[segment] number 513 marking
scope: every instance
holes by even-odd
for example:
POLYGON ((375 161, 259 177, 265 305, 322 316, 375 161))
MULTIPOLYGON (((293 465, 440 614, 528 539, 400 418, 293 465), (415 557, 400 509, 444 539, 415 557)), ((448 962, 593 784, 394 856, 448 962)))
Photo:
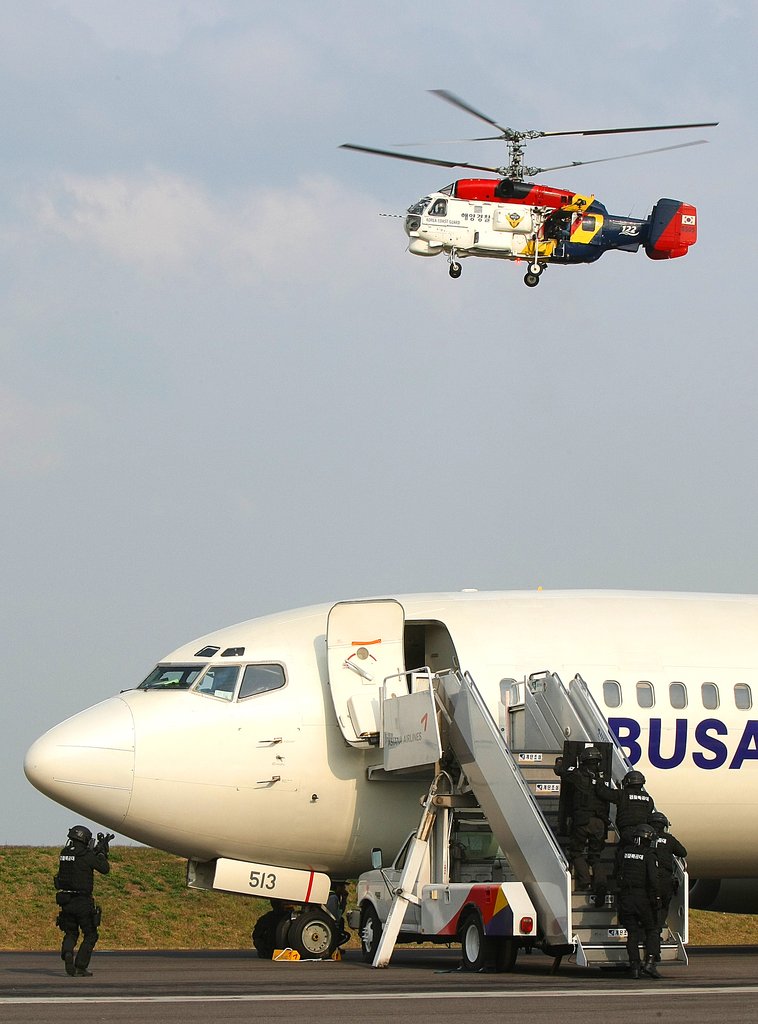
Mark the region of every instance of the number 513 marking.
POLYGON ((269 890, 273 890, 276 885, 276 874, 257 871, 250 871, 250 887, 255 888, 259 888, 269 890))

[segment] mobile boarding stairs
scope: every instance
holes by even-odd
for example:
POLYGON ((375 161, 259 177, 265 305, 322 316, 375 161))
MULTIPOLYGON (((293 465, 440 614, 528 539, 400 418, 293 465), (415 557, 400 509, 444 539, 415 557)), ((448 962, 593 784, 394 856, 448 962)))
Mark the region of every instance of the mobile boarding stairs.
MULTIPOLYGON (((557 757, 566 753, 569 758, 590 743, 603 752, 605 770, 617 786, 631 767, 582 678, 578 675, 566 686, 554 672, 533 673, 521 682, 511 679, 501 682, 496 722, 470 675, 452 671, 435 674, 426 669, 407 674, 410 693, 394 679, 385 680, 382 701, 383 777, 402 777, 424 765, 435 765, 435 779, 425 800, 419 828, 410 846, 373 964, 386 967, 396 942, 432 836, 436 807, 446 804, 439 794, 440 771, 449 780, 451 803, 466 796, 477 805, 500 847, 491 879, 522 882, 537 912, 540 947, 551 956, 572 955, 580 967, 627 963, 626 930, 619 924, 614 897, 574 891, 570 867, 561 844, 566 842, 565 802, 560 800, 560 783, 552 768, 557 757)), ((661 940, 661 962, 687 964, 688 879, 683 864, 676 862, 678 890, 673 899, 661 940)), ((616 850, 607 844, 601 865, 610 876, 616 850)))

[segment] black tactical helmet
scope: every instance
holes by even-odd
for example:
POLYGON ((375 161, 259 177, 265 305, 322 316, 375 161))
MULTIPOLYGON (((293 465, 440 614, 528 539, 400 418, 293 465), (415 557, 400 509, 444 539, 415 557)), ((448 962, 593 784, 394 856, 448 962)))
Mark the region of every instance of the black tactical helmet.
POLYGON ((75 825, 68 831, 68 838, 71 840, 78 841, 86 845, 92 840, 92 833, 90 829, 83 825, 75 825))
POLYGON ((625 775, 622 781, 622 785, 625 787, 643 787, 645 784, 645 777, 640 771, 632 770, 625 775))
POLYGON ((661 811, 654 811, 650 816, 650 821, 652 825, 657 831, 661 832, 668 827, 669 827, 670 823, 667 817, 661 811))
POLYGON ((580 764, 598 764, 602 761, 602 756, 599 750, 594 747, 587 747, 580 752, 578 759, 580 764))
POLYGON ((643 823, 636 826, 632 832, 635 843, 640 844, 645 843, 649 843, 652 839, 654 835, 654 830, 650 824, 643 823))

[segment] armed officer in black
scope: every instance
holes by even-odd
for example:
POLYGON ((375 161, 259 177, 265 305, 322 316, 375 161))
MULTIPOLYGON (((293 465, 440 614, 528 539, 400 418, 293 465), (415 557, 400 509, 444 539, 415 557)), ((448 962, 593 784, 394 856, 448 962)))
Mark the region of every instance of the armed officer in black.
POLYGON ((616 856, 616 877, 618 885, 619 911, 619 921, 627 930, 627 948, 631 977, 638 979, 641 971, 653 978, 661 978, 655 964, 660 956, 660 940, 658 927, 657 904, 658 869, 655 854, 651 847, 654 831, 649 824, 639 824, 634 829, 625 831, 616 856), (644 944, 645 960, 642 965, 639 946, 644 944))
POLYGON ((663 929, 667 921, 669 906, 676 890, 677 881, 674 876, 674 857, 685 858, 687 854, 687 850, 675 836, 667 831, 670 824, 666 816, 662 812, 656 811, 651 816, 651 824, 655 832, 652 843, 656 855, 658 867, 658 894, 660 903, 658 921, 659 929, 663 929))
POLYGON ((616 805, 616 829, 622 839, 626 831, 634 829, 637 825, 650 823, 651 816, 655 808, 653 799, 645 790, 645 776, 637 770, 633 770, 626 773, 622 781, 620 790, 613 789, 609 786, 604 786, 603 794, 608 800, 616 805))
POLYGON ((109 843, 114 836, 99 834, 97 843, 93 843, 91 830, 82 825, 76 825, 68 831, 68 842, 60 854, 58 871, 54 880, 56 891, 56 902, 61 909, 56 923, 64 933, 61 950, 66 972, 70 976, 91 976, 88 967, 93 950, 99 938, 97 927, 99 923, 100 913, 93 900, 94 870, 106 875, 110 869, 108 857, 109 843), (76 950, 80 930, 82 934, 81 946, 76 950))
MULTIPOLYGON (((605 795, 606 785, 601 781, 600 770, 602 755, 596 747, 587 747, 578 755, 578 767, 565 767, 562 756, 556 759, 554 771, 561 779, 562 784, 567 783, 572 786, 571 811, 571 822, 568 849, 569 859, 574 868, 576 889, 588 889, 593 888, 593 874, 604 848, 609 816, 609 805, 605 795)), ((595 876, 594 884, 597 889, 604 889, 604 880, 595 876)))

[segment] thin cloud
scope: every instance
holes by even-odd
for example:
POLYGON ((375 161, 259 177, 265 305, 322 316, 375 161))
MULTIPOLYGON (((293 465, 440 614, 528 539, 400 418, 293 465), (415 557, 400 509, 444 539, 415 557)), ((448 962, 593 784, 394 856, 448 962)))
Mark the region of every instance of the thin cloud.
POLYGON ((250 190, 222 200, 214 197, 190 178, 153 169, 143 175, 99 177, 68 175, 33 197, 33 216, 39 229, 62 236, 75 245, 92 247, 148 275, 184 276, 206 269, 209 262, 240 281, 287 272, 318 274, 323 261, 318 255, 338 245, 354 245, 357 263, 369 264, 371 246, 382 236, 382 225, 369 197, 348 193, 336 182, 326 177, 305 179, 293 187, 250 190))

